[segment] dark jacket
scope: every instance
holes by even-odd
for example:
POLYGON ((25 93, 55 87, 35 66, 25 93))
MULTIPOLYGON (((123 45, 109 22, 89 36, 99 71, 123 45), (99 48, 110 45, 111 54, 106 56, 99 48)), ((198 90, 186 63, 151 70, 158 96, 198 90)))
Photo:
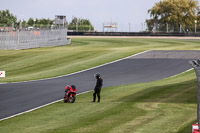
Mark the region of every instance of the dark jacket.
POLYGON ((103 79, 101 78, 97 78, 97 80, 96 85, 94 90, 97 91, 101 91, 101 89, 103 85, 103 79))

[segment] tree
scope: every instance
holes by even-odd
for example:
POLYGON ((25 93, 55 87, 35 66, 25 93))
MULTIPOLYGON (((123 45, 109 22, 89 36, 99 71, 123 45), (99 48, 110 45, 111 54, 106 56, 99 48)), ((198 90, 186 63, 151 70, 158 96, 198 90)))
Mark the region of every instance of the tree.
POLYGON ((72 30, 76 31, 77 25, 78 27, 78 31, 85 31, 94 30, 94 28, 90 21, 87 19, 80 19, 79 17, 79 19, 75 17, 74 17, 70 24, 68 25, 68 29, 71 30, 72 30))
POLYGON ((29 26, 33 26, 35 24, 36 27, 45 26, 52 25, 53 24, 53 20, 47 19, 41 18, 43 19, 38 19, 36 18, 34 23, 34 19, 32 18, 30 18, 27 23, 28 23, 29 26))
POLYGON ((156 3, 154 7, 148 10, 148 12, 152 18, 148 20, 146 20, 148 27, 149 30, 153 30, 153 28, 158 30, 161 31, 166 31, 166 27, 168 26, 169 30, 173 31, 177 31, 181 29, 180 28, 184 30, 193 30, 194 28, 194 22, 197 18, 198 10, 198 1, 196 0, 164 0, 157 3, 156 3))
POLYGON ((29 26, 33 26, 34 24, 34 19, 33 18, 29 18, 29 19, 27 23, 29 26))
MULTIPOLYGON (((12 27, 14 23, 14 27, 16 28, 19 28, 21 21, 22 20, 17 21, 17 17, 10 13, 9 10, 0 10, 0 27, 5 27, 3 26, 12 27)), ((23 27, 32 26, 35 24, 35 27, 39 27, 44 26, 44 27, 49 26, 53 24, 53 20, 48 19, 50 18, 46 19, 42 18, 43 19, 35 19, 35 23, 33 18, 28 18, 30 19, 26 22, 25 20, 22 21, 22 25, 23 27)))
POLYGON ((27 23, 24 19, 22 22, 22 26, 25 27, 27 26, 27 23))
POLYGON ((13 22, 15 25, 17 22, 17 17, 10 13, 9 10, 0 10, 0 26, 4 26, 4 25, 8 26, 12 26, 13 22))

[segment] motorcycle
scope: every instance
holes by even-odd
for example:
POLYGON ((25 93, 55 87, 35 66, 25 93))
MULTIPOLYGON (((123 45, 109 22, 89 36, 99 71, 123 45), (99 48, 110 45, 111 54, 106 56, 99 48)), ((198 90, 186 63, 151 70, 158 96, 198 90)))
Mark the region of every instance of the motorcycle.
POLYGON ((70 85, 72 86, 67 85, 65 89, 64 102, 65 103, 74 103, 76 99, 76 97, 77 89, 75 85, 70 85))

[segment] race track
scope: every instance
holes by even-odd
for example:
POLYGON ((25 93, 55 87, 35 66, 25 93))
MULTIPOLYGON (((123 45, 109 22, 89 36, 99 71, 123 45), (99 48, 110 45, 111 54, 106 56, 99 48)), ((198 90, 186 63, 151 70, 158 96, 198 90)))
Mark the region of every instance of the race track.
POLYGON ((93 75, 97 72, 100 72, 104 81, 103 87, 106 87, 119 85, 137 83, 148 82, 157 80, 169 77, 178 74, 192 68, 188 63, 188 59, 200 59, 200 51, 147 51, 147 52, 134 56, 109 64, 89 70, 74 74, 57 78, 52 79, 35 81, 16 83, 0 84, 0 119, 6 118, 13 115, 32 109, 37 107, 63 98, 64 94, 64 89, 67 84, 71 85, 72 84, 76 84, 79 93, 91 90, 93 90, 96 81, 93 75))

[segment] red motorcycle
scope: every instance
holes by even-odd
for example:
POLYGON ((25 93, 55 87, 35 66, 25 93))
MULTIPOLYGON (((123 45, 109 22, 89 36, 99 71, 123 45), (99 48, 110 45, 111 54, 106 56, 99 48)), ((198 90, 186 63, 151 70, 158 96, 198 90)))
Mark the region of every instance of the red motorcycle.
POLYGON ((72 86, 68 85, 67 85, 65 89, 64 102, 65 103, 74 103, 76 99, 76 97, 77 89, 75 85, 70 85, 72 86))

